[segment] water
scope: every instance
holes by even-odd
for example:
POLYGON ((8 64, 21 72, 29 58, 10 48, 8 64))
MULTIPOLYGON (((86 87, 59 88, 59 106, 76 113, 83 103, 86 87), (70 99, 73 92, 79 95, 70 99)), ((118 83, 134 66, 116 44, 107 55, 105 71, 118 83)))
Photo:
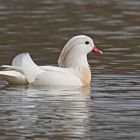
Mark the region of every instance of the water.
POLYGON ((139 10, 140 4, 139 0, 91 0, 84 1, 84 0, 75 1, 61 0, 39 0, 41 1, 27 0, 22 1, 14 0, 1 0, 0 9, 0 64, 10 64, 13 57, 20 52, 30 52, 35 62, 39 65, 51 64, 55 65, 60 52, 62 48, 68 39, 75 35, 82 34, 86 34, 94 38, 95 45, 105 53, 101 57, 89 54, 89 62, 91 66, 92 76, 91 86, 88 88, 73 88, 69 89, 63 87, 58 89, 54 88, 31 87, 17 86, 4 86, 4 82, 0 80, 0 140, 38 140, 55 139, 60 140, 65 139, 82 140, 139 140, 140 134, 140 86, 140 66, 139 62, 140 58, 139 52, 140 48, 140 14, 139 10))

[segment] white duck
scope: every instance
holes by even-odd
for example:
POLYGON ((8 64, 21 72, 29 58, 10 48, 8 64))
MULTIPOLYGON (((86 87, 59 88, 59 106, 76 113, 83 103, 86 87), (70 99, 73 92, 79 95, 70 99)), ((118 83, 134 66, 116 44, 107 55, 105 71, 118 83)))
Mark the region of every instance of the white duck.
POLYGON ((0 72, 0 76, 10 84, 20 84, 24 85, 29 84, 36 85, 57 86, 85 86, 90 84, 91 78, 91 73, 87 59, 87 54, 90 52, 95 52, 98 54, 102 54, 102 51, 101 51, 94 46, 93 40, 89 37, 85 35, 78 35, 69 40, 64 47, 59 57, 58 62, 59 67, 51 66, 39 66, 34 63, 29 54, 30 53, 23 53, 18 55, 13 59, 11 67, 10 65, 6 65, 0 66, 4 69, 0 72))

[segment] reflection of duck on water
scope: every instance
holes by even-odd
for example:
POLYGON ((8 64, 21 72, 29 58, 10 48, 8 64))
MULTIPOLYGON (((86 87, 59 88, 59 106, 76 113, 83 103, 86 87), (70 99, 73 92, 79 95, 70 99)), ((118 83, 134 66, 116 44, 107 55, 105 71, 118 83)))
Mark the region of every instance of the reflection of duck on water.
POLYGON ((33 88, 32 87, 27 89, 27 93, 26 95, 30 97, 25 101, 30 102, 26 104, 32 104, 32 101, 35 107, 35 111, 39 113, 33 113, 31 110, 31 114, 28 109, 28 113, 30 113, 30 118, 36 118, 33 123, 28 122, 27 124, 27 128, 32 128, 32 124, 35 128, 35 125, 41 124, 41 128, 44 128, 46 132, 49 132, 49 134, 53 133, 57 135, 57 133, 62 135, 58 138, 63 139, 71 136, 72 137, 74 136, 83 137, 87 135, 87 127, 89 119, 90 110, 88 102, 90 97, 90 91, 89 87, 73 88, 72 89, 68 88, 50 88, 46 90, 42 90, 42 91, 33 88), (34 115, 36 116, 31 116, 34 115), (42 119, 45 118, 44 120, 42 119))
POLYGON ((98 50, 94 45, 93 40, 87 36, 83 35, 78 35, 69 40, 64 47, 62 51, 58 60, 59 67, 51 66, 37 66, 33 61, 28 53, 23 53, 18 55, 14 58, 12 62, 12 66, 6 65, 2 66, 3 70, 4 71, 0 71, 0 76, 8 82, 8 83, 13 84, 28 84, 37 85, 58 86, 82 86, 89 85, 90 83, 91 78, 91 74, 89 66, 87 59, 87 54, 92 51, 102 55, 102 51, 98 50))
POLYGON ((90 89, 87 87, 76 87, 72 88, 68 87, 50 87, 36 86, 32 86, 29 88, 25 89, 25 86, 7 86, 0 92, 6 93, 1 99, 1 104, 3 104, 2 108, 5 116, 4 117, 5 121, 0 121, 4 126, 5 124, 6 132, 9 132, 11 134, 20 134, 20 137, 29 136, 31 139, 35 137, 42 137, 49 138, 56 135, 56 136, 60 135, 58 139, 67 139, 67 137, 73 136, 77 135, 77 136, 82 137, 87 134, 85 123, 88 122, 84 120, 89 120, 89 107, 87 103, 89 99, 90 94, 88 94, 90 89), (6 100, 9 99, 11 100, 6 100))

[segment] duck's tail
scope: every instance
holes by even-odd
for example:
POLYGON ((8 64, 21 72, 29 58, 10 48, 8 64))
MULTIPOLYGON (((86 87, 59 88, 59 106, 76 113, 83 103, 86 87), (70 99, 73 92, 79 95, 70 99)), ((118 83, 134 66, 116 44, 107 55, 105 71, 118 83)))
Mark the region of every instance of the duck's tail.
POLYGON ((29 54, 30 53, 23 53, 18 55, 13 59, 12 64, 12 66, 7 66, 3 65, 5 66, 1 66, 7 70, 3 71, 0 71, 0 76, 6 80, 7 81, 11 83, 13 82, 14 84, 19 82, 19 80, 21 80, 20 83, 24 83, 28 82, 26 83, 31 83, 35 80, 37 75, 43 72, 45 72, 34 63, 29 54))
POLYGON ((24 75, 21 73, 17 71, 11 70, 7 70, 3 71, 0 71, 0 77, 6 81, 11 84, 20 84, 18 85, 22 84, 26 84, 26 80, 24 75))

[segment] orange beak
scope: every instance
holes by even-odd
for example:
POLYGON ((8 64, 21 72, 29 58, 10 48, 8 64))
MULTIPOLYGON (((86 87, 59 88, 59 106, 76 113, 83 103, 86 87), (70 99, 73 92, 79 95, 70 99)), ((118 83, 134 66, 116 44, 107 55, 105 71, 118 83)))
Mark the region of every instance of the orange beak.
POLYGON ((95 52, 97 54, 103 54, 103 52, 97 48, 95 47, 93 47, 92 52, 95 52))

